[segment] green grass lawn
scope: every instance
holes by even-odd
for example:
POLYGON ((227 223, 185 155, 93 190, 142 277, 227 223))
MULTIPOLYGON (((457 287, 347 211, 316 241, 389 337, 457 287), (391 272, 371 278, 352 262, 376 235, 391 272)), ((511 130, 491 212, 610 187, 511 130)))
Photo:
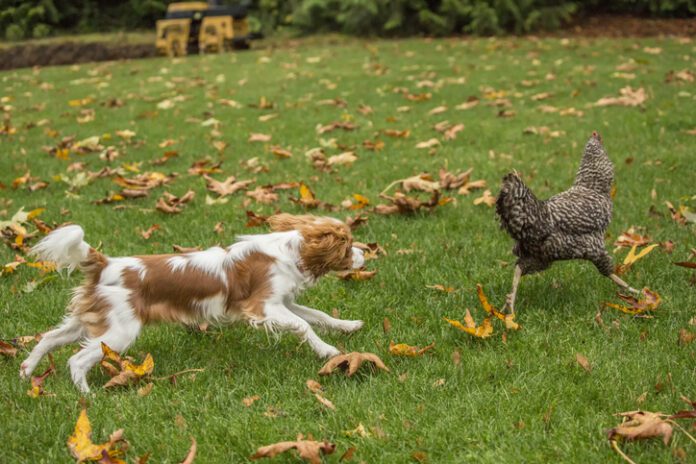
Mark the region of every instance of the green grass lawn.
MULTIPOLYGON (((318 378, 322 361, 290 334, 278 340, 244 326, 209 328, 205 334, 165 325, 147 328, 127 353, 139 360, 152 353, 156 378, 194 367, 205 371, 179 377, 175 385, 159 379, 148 396, 138 397, 137 387, 108 392, 99 388, 109 378, 96 367, 88 377, 94 393, 85 397, 96 441, 105 441, 111 431, 124 427, 130 463, 148 451, 152 462, 179 462, 187 452, 192 435, 198 442, 198 462, 246 462, 257 447, 303 434, 337 442, 337 453, 324 459, 334 463, 350 447, 357 448, 351 462, 486 462, 621 462, 607 443, 605 431, 620 422, 612 413, 640 409, 668 412, 686 408, 679 395, 696 398, 696 343, 678 344, 678 334, 696 314, 693 271, 671 264, 687 260, 696 241, 694 225, 673 222, 664 201, 694 209, 696 137, 685 132, 696 128, 694 83, 665 81, 668 71, 694 70, 694 42, 671 39, 609 40, 511 38, 467 40, 344 41, 337 46, 310 45, 223 55, 72 66, 0 73, 2 106, 10 106, 15 135, 0 135, 1 221, 20 209, 46 208, 39 217, 51 225, 71 221, 85 227, 87 241, 113 256, 170 252, 173 244, 204 247, 232 243, 236 234, 263 233, 265 228, 245 228, 247 209, 266 215, 278 210, 301 213, 302 208, 287 199, 298 191, 281 191, 277 204, 259 205, 238 192, 225 204, 207 205, 204 179, 186 172, 193 162, 207 157, 223 164, 217 178, 257 179, 253 186, 304 180, 322 201, 337 205, 357 192, 377 205, 380 191, 394 180, 445 167, 454 172, 474 167, 472 179, 484 179, 495 196, 501 176, 515 168, 542 199, 571 186, 588 135, 599 130, 616 168, 617 195, 606 247, 632 225, 656 242, 674 241, 673 253, 657 248, 624 275, 632 286, 655 289, 664 300, 652 319, 637 319, 606 308, 599 324, 594 317, 605 301, 615 301, 616 287, 586 262, 558 263, 545 273, 523 278, 517 304, 522 330, 478 341, 446 324, 442 317, 461 319, 467 307, 482 320, 474 285, 481 283, 494 304, 501 306, 512 282, 512 240, 498 227, 493 208, 472 203, 483 191, 466 196, 446 192, 456 200, 425 214, 383 217, 368 211, 369 222, 355 231, 355 240, 380 243, 388 254, 367 264, 379 273, 370 281, 345 282, 329 275, 299 299, 304 304, 365 322, 364 328, 354 335, 324 334, 323 339, 346 350, 378 353, 393 372, 318 378), (74 177, 73 162, 94 173, 105 166, 180 174, 170 185, 153 189, 148 197, 100 205, 93 203, 120 188, 107 176, 73 191, 54 176, 74 177), (55 158, 41 149, 72 135, 79 140, 96 135, 121 154, 109 163, 94 153, 55 158), (327 156, 351 150, 359 157, 352 167, 337 167, 331 174, 314 169, 304 153, 324 144, 327 156), (624 86, 644 87, 649 99, 640 107, 589 107, 603 96, 617 96, 624 86), (153 207, 165 190, 180 196, 192 188, 197 196, 178 216, 161 213, 153 207), (421 346, 436 342, 435 350, 415 359, 390 356, 389 341, 421 346), (320 380, 337 410, 327 410, 306 390, 306 379, 320 380), (27 173, 49 183, 44 190, 12 189, 13 180, 27 173), (443 120, 466 127, 448 141, 432 127, 443 120), (317 134, 316 125, 352 121, 359 129, 317 134), (240 163, 256 156, 269 172, 250 173, 240 163), (540 112, 540 105, 582 111, 582 116, 540 112), (560 136, 523 134, 529 126, 546 126, 560 136), (273 143, 293 152, 291 159, 277 159, 269 150, 273 143), (398 89, 431 94, 429 101, 410 101, 398 89), (149 163, 169 149, 179 153, 162 166, 149 163), (251 132, 273 135, 270 143, 248 143, 251 132), (382 151, 367 151, 361 142, 379 139, 386 145, 382 151), (415 148, 415 144, 436 137, 442 144, 433 150, 415 148), (385 137, 384 129, 411 130, 408 138, 385 137), (84 109, 94 109, 94 120, 79 125, 76 120, 84 109), (482 99, 472 110, 456 110, 472 95, 482 99), (147 241, 138 232, 155 224, 162 227, 147 241), (590 360, 591 373, 577 365, 577 352, 590 360), (451 294, 425 287, 434 283, 456 288, 451 294), (136 133, 129 143, 115 134, 126 128, 136 133), (362 423, 369 436, 346 434, 362 423), (320 103, 328 99, 345 99, 346 107, 320 103), (261 398, 248 408, 241 400, 255 394, 261 398), (490 106, 498 98, 508 99, 510 108, 490 106), (223 99, 240 102, 241 109, 219 103, 223 99), (254 108, 263 97, 275 107, 254 108), (158 147, 166 138, 178 141, 173 147, 158 147), (552 96, 537 102, 531 96, 547 92, 552 96), (445 105, 447 111, 429 116, 431 109, 445 105), (219 120, 218 133, 203 121, 219 120), (213 141, 229 144, 220 155, 213 141), (174 103, 170 109, 157 108, 167 98, 174 103), (89 99, 85 106, 70 106, 76 99, 89 99), (360 113, 360 104, 371 106, 372 114, 360 113), (383 331, 384 318, 391 320, 391 332, 383 331), (513 111, 513 117, 498 117, 500 110, 513 111), (124 106, 105 104, 116 97, 124 106)), ((0 357, 0 438, 3 463, 72 463, 66 444, 80 410, 81 396, 71 382, 66 363, 77 345, 55 351, 56 374, 48 378, 45 388, 56 396, 31 399, 17 375, 24 351, 15 358, 0 357)), ((61 320, 72 287, 80 283, 80 274, 53 279, 26 293, 26 284, 42 279, 39 270, 24 266, 0 278, 0 339, 43 332, 61 320)), ((688 462, 696 457, 696 446, 678 431, 667 448, 658 440, 621 446, 638 463, 688 462)), ((0 246, 1 263, 14 261, 16 251, 0 246)), ((332 214, 343 219, 355 212, 343 209, 332 214)), ((615 255, 618 263, 628 251, 622 247, 615 255)), ((272 462, 296 462, 287 455, 272 462)))

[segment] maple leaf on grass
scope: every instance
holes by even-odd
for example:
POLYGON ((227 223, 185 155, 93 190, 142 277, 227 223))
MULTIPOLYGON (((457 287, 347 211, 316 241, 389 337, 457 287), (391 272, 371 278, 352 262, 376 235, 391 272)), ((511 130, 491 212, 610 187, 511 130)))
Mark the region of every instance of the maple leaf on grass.
POLYGON ((484 292, 481 284, 477 284, 477 295, 484 311, 502 321, 505 323, 506 329, 517 330, 521 327, 514 321, 515 314, 505 314, 501 312, 491 305, 488 300, 484 292))
MULTIPOLYGON (((89 461, 98 461, 102 459, 104 451, 111 458, 117 458, 122 455, 127 444, 123 438, 123 430, 119 429, 111 434, 108 442, 101 444, 96 444, 92 442, 92 429, 86 410, 82 408, 73 433, 68 439, 67 444, 72 455, 76 458, 78 463, 89 461)), ((118 462, 124 462, 119 460, 118 462)))
POLYGON ((619 438, 630 441, 639 439, 662 438, 664 445, 668 444, 673 433, 673 429, 671 425, 663 419, 664 414, 645 411, 633 411, 615 414, 625 419, 623 423, 607 431, 608 438, 613 441, 619 438))
POLYGON ((142 364, 138 365, 127 359, 122 359, 120 355, 114 351, 102 342, 101 346, 103 354, 101 365, 109 374, 112 378, 104 386, 104 388, 110 388, 118 386, 125 386, 137 382, 142 378, 151 374, 154 368, 154 361, 151 355, 147 354, 142 364))
POLYGON ((276 443, 258 448, 255 454, 250 457, 251 460, 256 460, 262 458, 272 458, 279 454, 295 449, 300 457, 305 461, 311 464, 321 464, 322 460, 321 456, 331 454, 335 451, 336 445, 326 441, 321 442, 310 440, 304 440, 301 434, 296 441, 289 441, 276 443))
POLYGON ((644 88, 633 89, 629 86, 620 89, 620 97, 603 97, 592 105, 598 107, 607 106, 626 106, 635 107, 643 104, 648 98, 644 88))
POLYGON ((233 194, 238 191, 244 190, 255 181, 249 180, 237 181, 235 176, 231 176, 223 181, 218 181, 205 174, 203 176, 206 182, 206 188, 222 197, 233 194))
POLYGON ((465 309, 464 324, 456 320, 444 318, 444 320, 456 328, 478 338, 489 338, 493 333, 493 327, 491 323, 491 317, 489 316, 485 318, 480 326, 476 324, 468 309, 465 309))
POLYGON ((299 198, 295 198, 291 197, 290 200, 295 203, 300 205, 307 209, 314 209, 320 207, 328 210, 332 210, 334 209, 333 205, 327 203, 317 199, 314 193, 305 183, 301 182, 298 188, 299 194, 299 198))
POLYGON ((379 369, 389 372, 389 369, 378 356, 372 353, 362 352, 349 352, 351 353, 341 354, 336 356, 327 361, 318 373, 323 376, 332 374, 335 369, 339 368, 345 371, 346 375, 349 377, 353 375, 357 372, 364 362, 369 362, 379 369))
POLYGON ((661 297, 657 293, 652 291, 646 287, 641 290, 641 298, 637 298, 631 295, 617 294, 619 298, 628 303, 630 307, 613 303, 605 303, 606 306, 616 309, 627 314, 639 316, 649 311, 655 311, 661 302, 661 297))
POLYGON ((636 262, 644 257, 649 253, 655 248, 659 246, 659 244, 654 244, 647 246, 637 253, 636 252, 638 245, 634 244, 631 248, 628 253, 624 259, 623 263, 616 268, 615 271, 617 275, 625 274, 636 262))
POLYGON ((188 190, 183 196, 179 197, 176 196, 167 192, 157 201, 156 209, 165 213, 172 214, 179 214, 183 209, 184 205, 194 199, 196 193, 192 190, 188 190))
POLYGON ((415 357, 420 356, 427 352, 435 348, 435 342, 421 348, 417 346, 412 346, 404 343, 394 344, 393 341, 390 341, 389 350, 390 354, 396 356, 415 357))
POLYGON ((245 214, 246 214, 247 220, 245 227, 256 227, 261 226, 267 223, 268 216, 259 215, 251 211, 247 210, 245 214))

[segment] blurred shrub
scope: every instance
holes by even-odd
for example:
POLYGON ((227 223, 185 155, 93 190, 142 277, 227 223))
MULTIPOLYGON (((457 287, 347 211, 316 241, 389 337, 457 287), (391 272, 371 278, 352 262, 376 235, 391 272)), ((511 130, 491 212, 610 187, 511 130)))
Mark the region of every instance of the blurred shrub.
MULTIPOLYGON (((462 33, 485 35, 508 33, 522 34, 536 31, 557 29, 577 16, 600 13, 614 13, 668 17, 685 17, 696 15, 696 0, 518 0, 219 0, 220 3, 243 4, 249 7, 250 23, 253 31, 267 33, 290 28, 306 34, 321 32, 336 32, 366 36, 448 35, 462 33)), ((0 36, 12 41, 30 37, 44 37, 56 29, 65 31, 88 32, 94 31, 153 28, 155 21, 164 16, 167 6, 173 0, 83 0, 78 2, 71 0, 0 0, 0 36)))

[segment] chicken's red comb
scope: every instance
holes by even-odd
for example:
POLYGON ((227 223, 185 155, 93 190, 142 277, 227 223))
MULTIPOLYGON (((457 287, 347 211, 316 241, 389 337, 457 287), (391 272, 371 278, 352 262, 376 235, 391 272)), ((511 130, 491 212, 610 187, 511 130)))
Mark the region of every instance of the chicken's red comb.
POLYGON ((593 131, 592 136, 592 137, 597 139, 601 142, 602 140, 601 136, 597 131, 593 131))

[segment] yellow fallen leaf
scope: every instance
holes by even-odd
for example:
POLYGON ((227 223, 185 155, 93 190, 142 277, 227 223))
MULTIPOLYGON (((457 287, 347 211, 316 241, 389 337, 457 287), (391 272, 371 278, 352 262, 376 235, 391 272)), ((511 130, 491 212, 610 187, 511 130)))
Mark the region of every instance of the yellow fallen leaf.
POLYGON ((389 351, 391 355, 397 356, 401 356, 414 357, 423 355, 426 352, 434 348, 435 344, 434 342, 422 348, 415 346, 411 346, 405 343, 395 344, 390 340, 389 351))
POLYGON ((490 316, 485 318, 480 326, 477 326, 468 309, 466 309, 464 320, 464 324, 456 320, 444 318, 444 320, 456 328, 478 338, 485 338, 490 337, 493 333, 493 328, 490 316))
MULTIPOLYGON (((118 448, 114 448, 117 443, 124 441, 123 437, 123 431, 121 428, 110 435, 109 441, 103 444, 94 444, 91 440, 92 430, 90 422, 88 418, 86 409, 82 409, 78 419, 73 434, 67 439, 67 444, 73 456, 80 462, 101 460, 105 451, 109 457, 116 458, 124 453, 118 448)), ((124 462, 119 460, 115 462, 124 462)))
POLYGON ((644 257, 660 244, 653 244, 643 248, 640 252, 636 254, 637 245, 633 245, 631 249, 625 258, 623 262, 624 265, 631 265, 640 259, 644 257))
POLYGON ((477 283, 477 294, 483 308, 487 313, 492 315, 501 320, 505 323, 506 329, 515 330, 519 330, 519 325, 514 321, 515 315, 513 314, 505 314, 501 312, 491 305, 483 291, 482 285, 477 283))

